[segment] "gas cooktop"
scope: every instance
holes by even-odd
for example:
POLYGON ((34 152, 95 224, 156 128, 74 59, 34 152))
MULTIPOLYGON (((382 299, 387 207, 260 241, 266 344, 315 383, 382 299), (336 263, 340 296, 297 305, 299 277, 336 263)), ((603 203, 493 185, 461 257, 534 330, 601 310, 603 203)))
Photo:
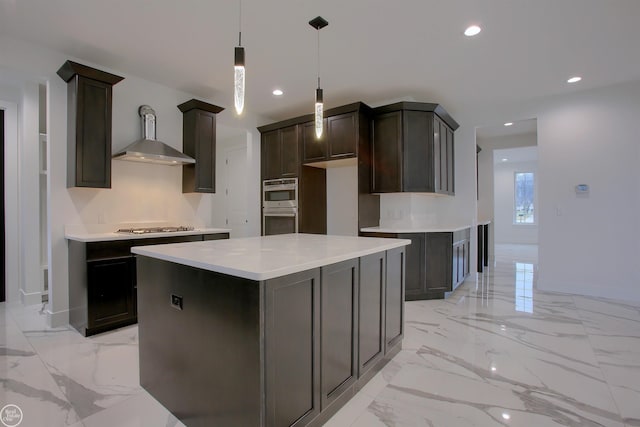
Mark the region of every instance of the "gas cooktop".
POLYGON ((152 227, 130 228, 126 228, 118 229, 116 233, 135 234, 159 233, 168 232, 174 232, 193 231, 195 227, 191 226, 167 226, 165 227, 152 227))

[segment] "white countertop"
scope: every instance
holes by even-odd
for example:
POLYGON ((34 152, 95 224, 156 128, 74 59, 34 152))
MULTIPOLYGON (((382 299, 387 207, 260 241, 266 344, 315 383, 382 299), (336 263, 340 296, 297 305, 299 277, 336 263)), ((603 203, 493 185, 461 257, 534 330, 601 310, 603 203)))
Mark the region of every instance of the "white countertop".
POLYGON ((92 242, 107 241, 126 240, 152 238, 194 235, 224 233, 229 233, 231 229, 213 228, 200 228, 189 231, 167 232, 136 234, 110 232, 83 232, 65 231, 65 239, 83 242, 92 242))
POLYGON ((265 280, 335 263, 404 246, 410 244, 410 240, 402 239, 375 238, 348 236, 333 236, 309 234, 286 234, 272 236, 237 238, 222 240, 133 247, 133 253, 202 269, 254 280, 265 280))
POLYGON ((414 227, 369 227, 360 229, 361 232, 390 233, 417 233, 440 232, 454 232, 466 229, 471 227, 471 225, 463 225, 461 226, 430 226, 420 227, 422 226, 414 227))

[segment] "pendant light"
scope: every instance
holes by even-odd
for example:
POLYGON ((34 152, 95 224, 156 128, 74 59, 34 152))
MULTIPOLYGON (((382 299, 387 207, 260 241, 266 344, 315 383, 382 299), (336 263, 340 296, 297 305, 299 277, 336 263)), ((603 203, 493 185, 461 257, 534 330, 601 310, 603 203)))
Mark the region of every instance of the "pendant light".
POLYGON ((315 105, 315 122, 314 120, 316 136, 318 138, 322 137, 323 127, 323 91, 320 86, 320 29, 321 29, 328 25, 328 21, 319 16, 309 21, 310 25, 317 30, 317 66, 318 70, 317 74, 318 86, 316 90, 315 105))
POLYGON ((238 115, 242 113, 244 106, 245 80, 245 52, 242 46, 241 37, 242 11, 242 1, 239 0, 239 41, 238 45, 235 49, 234 55, 235 59, 234 72, 234 99, 235 109, 238 115))

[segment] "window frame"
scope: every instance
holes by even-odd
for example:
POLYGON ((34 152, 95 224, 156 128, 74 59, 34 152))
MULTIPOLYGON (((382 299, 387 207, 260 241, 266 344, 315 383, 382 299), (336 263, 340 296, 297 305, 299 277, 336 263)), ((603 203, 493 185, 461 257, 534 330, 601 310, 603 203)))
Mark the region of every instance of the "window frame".
POLYGON ((512 219, 513 225, 518 226, 533 226, 537 225, 537 196, 536 198, 537 190, 537 175, 536 171, 532 170, 516 170, 513 174, 513 196, 512 219), (532 182, 533 188, 533 222, 517 222, 517 178, 518 174, 532 174, 533 178, 532 182))

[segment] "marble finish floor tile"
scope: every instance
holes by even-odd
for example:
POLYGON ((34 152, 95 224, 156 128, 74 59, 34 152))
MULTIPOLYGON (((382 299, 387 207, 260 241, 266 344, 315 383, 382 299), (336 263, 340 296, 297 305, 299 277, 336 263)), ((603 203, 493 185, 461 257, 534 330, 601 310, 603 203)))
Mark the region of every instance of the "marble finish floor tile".
MULTIPOLYGON (((405 335, 401 352, 325 424, 331 427, 385 427, 548 426, 640 426, 640 304, 566 294, 537 291, 537 252, 534 246, 508 246, 496 248, 496 263, 481 274, 474 275, 444 300, 406 302, 405 335)), ((24 412, 24 427, 185 427, 139 385, 138 358, 138 330, 136 325, 86 338, 70 328, 47 329, 42 306, 0 303, 0 404, 18 404, 24 412)))

